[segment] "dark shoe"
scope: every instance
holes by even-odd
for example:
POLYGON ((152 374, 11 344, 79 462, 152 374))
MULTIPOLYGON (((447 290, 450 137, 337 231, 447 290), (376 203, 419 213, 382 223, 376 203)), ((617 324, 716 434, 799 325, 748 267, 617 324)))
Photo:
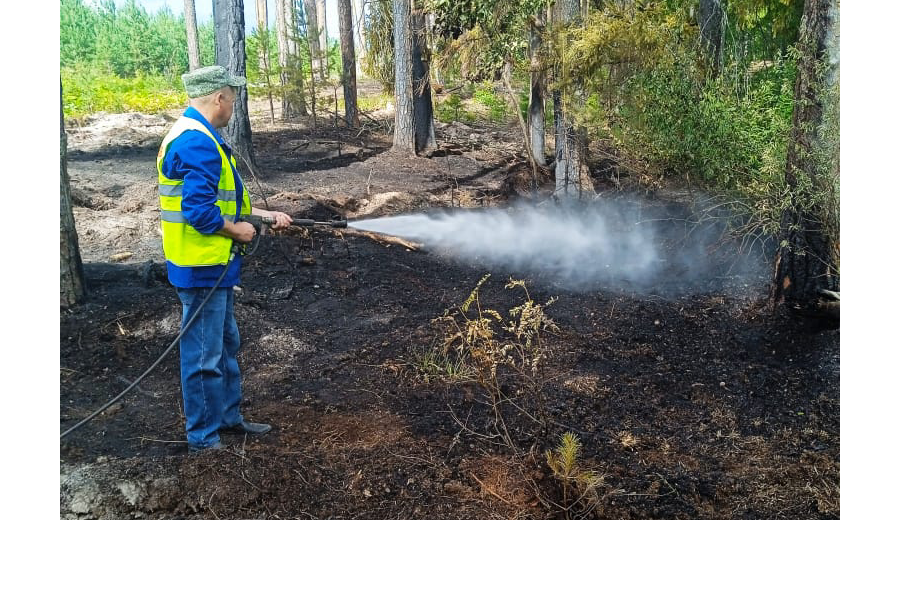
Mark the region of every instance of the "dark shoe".
POLYGON ((207 446, 197 446, 188 444, 188 451, 193 453, 198 452, 209 450, 222 450, 227 448, 221 441, 216 441, 216 442, 207 446))
POLYGON ((268 432, 272 429, 271 425, 265 424, 243 421, 235 425, 228 427, 222 427, 219 432, 235 433, 258 434, 263 434, 268 432))

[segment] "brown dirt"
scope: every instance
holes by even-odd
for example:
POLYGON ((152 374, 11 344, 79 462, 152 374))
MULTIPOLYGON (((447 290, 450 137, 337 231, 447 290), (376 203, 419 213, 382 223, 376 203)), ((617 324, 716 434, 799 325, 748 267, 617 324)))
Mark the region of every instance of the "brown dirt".
MULTIPOLYGON (((249 419, 273 423, 274 432, 259 439, 227 436, 228 452, 186 454, 176 351, 133 393, 61 442, 60 518, 557 518, 571 516, 607 518, 840 518, 839 333, 771 314, 764 305, 765 280, 742 281, 711 292, 653 296, 620 291, 570 292, 530 279, 529 292, 540 301, 559 296, 548 311, 561 330, 547 340, 552 353, 544 386, 550 425, 544 431, 513 411, 506 415, 520 452, 461 430, 456 414, 475 432, 487 432, 490 418, 477 385, 422 380, 411 356, 441 336, 432 320, 463 301, 487 267, 332 231, 296 231, 264 238, 256 255, 247 260, 236 308, 243 341, 240 358, 245 378, 244 410, 249 419), (569 511, 561 510, 563 487, 550 472, 543 454, 568 430, 577 433, 583 446, 581 464, 602 477, 590 499, 569 511)), ((75 210, 90 292, 88 303, 61 312, 60 429, 65 430, 118 393, 152 363, 178 333, 180 305, 165 278, 156 224, 155 151, 165 128, 141 130, 139 117, 128 117, 134 133, 113 144, 105 135, 122 136, 121 127, 73 133, 69 169, 79 206, 75 210)), ((269 205, 301 217, 390 215, 429 207, 502 205, 521 171, 515 128, 447 126, 439 130, 443 148, 432 159, 393 156, 384 120, 356 134, 320 122, 267 125, 261 104, 254 114, 254 141, 269 205)), ((485 304, 504 310, 519 302, 503 285, 509 274, 496 269, 482 292, 485 304)), ((506 390, 516 398, 517 381, 505 380, 506 390)))

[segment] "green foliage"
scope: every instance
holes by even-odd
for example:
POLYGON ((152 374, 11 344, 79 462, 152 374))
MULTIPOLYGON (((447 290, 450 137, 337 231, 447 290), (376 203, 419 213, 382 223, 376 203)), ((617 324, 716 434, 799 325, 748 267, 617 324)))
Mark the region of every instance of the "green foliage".
POLYGON ((728 19, 737 25, 738 37, 735 41, 735 45, 739 44, 746 47, 751 54, 751 58, 765 58, 787 52, 791 46, 797 42, 800 20, 802 15, 804 0, 730 0, 726 3, 728 19))
MULTIPOLYGON (((198 24, 198 42, 200 53, 200 62, 201 66, 211 65, 215 64, 215 32, 212 22, 208 22, 204 24, 198 24)), ((183 65, 178 65, 178 68, 183 68, 182 72, 188 71, 188 64, 186 61, 183 65)))
POLYGON ((393 95, 387 92, 381 92, 373 95, 360 95, 357 99, 357 105, 360 111, 372 111, 386 108, 388 104, 394 101, 393 95))
POLYGON ((328 67, 327 78, 340 80, 342 77, 342 59, 339 42, 338 40, 331 40, 328 45, 327 51, 328 67))
POLYGON ((425 382, 438 381, 451 383, 471 380, 474 374, 472 369, 467 362, 466 356, 453 351, 436 342, 427 347, 414 349, 410 355, 409 363, 421 379, 425 382))
POLYGON ((446 123, 454 122, 473 123, 476 119, 476 115, 465 109, 463 102, 460 96, 454 93, 450 93, 444 100, 436 104, 435 111, 435 117, 439 120, 446 123))
POLYGON ((527 42, 528 23, 538 9, 548 6, 548 0, 522 0, 514 3, 503 0, 432 0, 429 7, 435 16, 435 35, 447 42, 442 49, 444 62, 457 62, 456 66, 465 77, 475 80, 494 76, 506 60, 519 61, 524 59, 527 42))
POLYGON ((88 62, 101 65, 119 77, 132 77, 140 73, 183 73, 187 68, 186 35, 183 16, 176 18, 167 7, 150 16, 135 0, 128 0, 119 8, 110 0, 94 5, 86 5, 83 0, 61 0, 60 41, 60 55, 61 67, 88 62))
MULTIPOLYGON (((553 86, 562 93, 567 108, 590 139, 603 140, 615 147, 621 165, 645 184, 657 184, 672 176, 692 181, 707 189, 730 192, 741 200, 735 204, 758 230, 772 232, 777 226, 783 204, 784 170, 793 103, 794 61, 777 53, 765 61, 756 60, 730 40, 721 72, 712 71, 693 16, 683 7, 650 0, 634 11, 629 4, 609 3, 592 12, 581 28, 551 30, 550 60, 559 75, 553 86)), ((731 29, 725 40, 741 39, 751 33, 731 29)), ((736 4, 737 8, 750 6, 750 1, 736 4)))
POLYGON ((69 65, 86 62, 93 58, 95 53, 97 37, 97 15, 95 11, 85 5, 83 0, 60 0, 60 60, 62 65, 69 65))
MULTIPOLYGON (((186 98, 179 76, 189 69, 184 16, 175 17, 167 7, 151 15, 134 0, 128 0, 120 7, 112 0, 90 3, 83 0, 60 0, 60 63, 64 94, 64 115, 69 118, 79 118, 94 111, 119 111, 128 110, 151 112, 174 107, 184 103, 186 98)), ((214 35, 212 23, 197 27, 202 64, 214 64, 214 35)))
POLYGON ((562 506, 567 516, 583 516, 593 511, 599 504, 600 499, 597 490, 603 482, 603 478, 592 471, 584 468, 579 461, 582 446, 579 439, 574 433, 566 432, 560 438, 560 442, 555 449, 546 451, 545 458, 553 476, 560 482, 562 489, 562 506))
POLYGON ((642 72, 629 79, 624 89, 628 99, 617 110, 620 127, 614 136, 624 150, 642 156, 659 172, 663 171, 691 177, 709 188, 739 191, 750 197, 765 196, 781 186, 792 107, 792 65, 781 62, 744 94, 721 79, 707 79, 698 83, 685 76, 685 70, 676 68, 642 72))
POLYGON ((365 52, 362 62, 362 69, 364 73, 381 84, 385 92, 393 92, 394 84, 394 54, 392 0, 370 0, 365 24, 366 32, 365 40, 366 46, 365 52))
POLYGON ((261 86, 266 85, 266 75, 271 80, 278 81, 279 69, 277 44, 274 32, 267 30, 257 30, 246 38, 246 76, 252 90, 254 84, 261 86), (267 70, 259 61, 261 47, 265 50, 267 70))
MULTIPOLYGON (((497 123, 506 123, 514 113, 510 109, 507 98, 500 92, 496 91, 493 84, 484 82, 471 87, 473 87, 471 100, 464 101, 461 95, 454 93, 449 94, 444 100, 437 103, 435 109, 435 115, 438 120, 448 123, 454 121, 471 124, 481 119, 497 123)), ((527 95, 525 101, 525 108, 527 111, 527 95)))
POLYGON ((519 95, 518 104, 519 112, 524 120, 528 121, 528 110, 530 102, 530 91, 528 87, 523 85, 519 95))
POLYGON ((61 74, 63 90, 63 107, 65 117, 79 119, 98 111, 115 112, 127 112, 131 111, 151 113, 186 105, 187 100, 186 93, 182 90, 176 92, 176 84, 172 77, 159 74, 140 74, 130 78, 123 78, 91 65, 76 65, 62 68, 61 74))
POLYGON ((509 117, 509 107, 505 98, 501 95, 496 93, 492 85, 485 83, 477 86, 474 95, 475 100, 487 109, 489 120, 496 122, 505 122, 509 117))

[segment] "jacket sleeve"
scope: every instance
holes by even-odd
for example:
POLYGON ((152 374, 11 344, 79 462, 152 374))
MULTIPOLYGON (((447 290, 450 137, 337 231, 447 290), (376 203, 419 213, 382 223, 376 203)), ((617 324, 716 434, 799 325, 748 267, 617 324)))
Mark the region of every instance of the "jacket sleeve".
POLYGON ((201 233, 212 234, 224 227, 224 219, 219 208, 215 204, 217 197, 222 165, 221 156, 210 138, 201 132, 195 131, 186 131, 172 143, 163 164, 163 172, 168 178, 184 180, 181 206, 183 216, 192 227, 201 233))

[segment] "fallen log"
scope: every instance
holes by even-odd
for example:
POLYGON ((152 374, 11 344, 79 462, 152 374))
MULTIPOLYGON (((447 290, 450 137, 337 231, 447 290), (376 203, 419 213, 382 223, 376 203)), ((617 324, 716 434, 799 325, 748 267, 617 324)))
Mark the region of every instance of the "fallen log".
POLYGON ((838 321, 840 320, 840 293, 835 291, 822 289, 818 291, 820 297, 817 303, 817 308, 822 314, 826 318, 838 321))
POLYGON ((399 237, 381 234, 368 231, 354 229, 352 227, 340 232, 343 235, 349 235, 366 237, 380 243, 391 245, 399 245, 413 251, 421 250, 424 246, 423 244, 409 241, 399 237))
POLYGON ((824 318, 836 321, 840 320, 840 301, 819 301, 816 308, 819 314, 824 318))
POLYGON ((832 326, 840 323, 840 293, 834 291, 821 289, 823 290, 818 290, 818 298, 809 301, 803 304, 797 304, 791 307, 792 312, 803 317, 810 318, 815 320, 829 322, 832 326))

